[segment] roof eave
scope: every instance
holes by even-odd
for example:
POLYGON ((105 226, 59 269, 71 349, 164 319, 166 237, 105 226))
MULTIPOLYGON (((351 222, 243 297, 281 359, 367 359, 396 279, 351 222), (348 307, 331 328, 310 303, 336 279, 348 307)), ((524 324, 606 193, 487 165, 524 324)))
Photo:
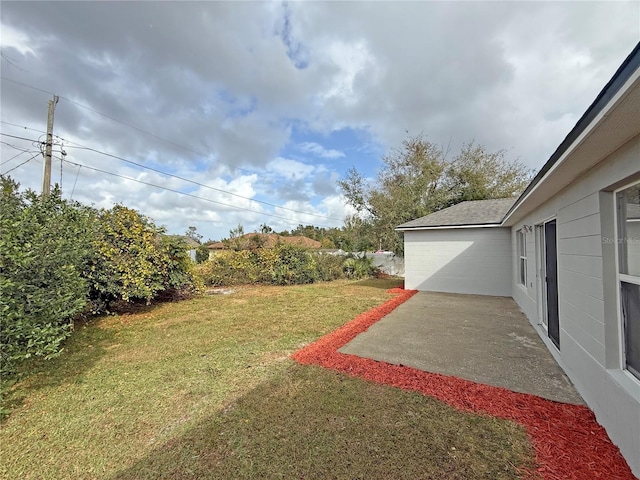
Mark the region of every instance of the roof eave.
POLYGON ((458 229, 481 228, 488 228, 505 227, 500 223, 491 223, 487 224, 462 224, 448 225, 426 226, 404 227, 400 226, 395 228, 396 231, 400 231, 404 232, 406 231, 427 230, 450 229, 458 229))

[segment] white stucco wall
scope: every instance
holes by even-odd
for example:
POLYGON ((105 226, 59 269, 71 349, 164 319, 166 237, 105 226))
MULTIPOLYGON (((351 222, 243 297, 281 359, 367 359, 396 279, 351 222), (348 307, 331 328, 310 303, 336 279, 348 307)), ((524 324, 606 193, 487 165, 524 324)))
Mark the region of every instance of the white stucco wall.
POLYGON ((510 233, 509 228, 462 228, 460 229, 442 229, 411 231, 404 232, 405 252, 405 288, 418 290, 502 296, 511 296, 510 274, 512 261, 510 233))
POLYGON ((516 223, 512 229, 512 244, 515 248, 515 231, 523 225, 538 225, 552 218, 557 220, 559 314, 560 322, 560 351, 551 343, 542 324, 543 307, 541 302, 543 291, 539 268, 540 249, 534 232, 527 235, 527 261, 528 279, 526 287, 519 285, 515 264, 512 270, 512 296, 529 319, 612 439, 620 448, 635 474, 640 476, 640 381, 621 369, 620 321, 618 307, 615 249, 614 202, 613 189, 622 186, 619 182, 632 178, 640 172, 640 137, 636 137, 588 173, 577 179, 562 191, 516 223))

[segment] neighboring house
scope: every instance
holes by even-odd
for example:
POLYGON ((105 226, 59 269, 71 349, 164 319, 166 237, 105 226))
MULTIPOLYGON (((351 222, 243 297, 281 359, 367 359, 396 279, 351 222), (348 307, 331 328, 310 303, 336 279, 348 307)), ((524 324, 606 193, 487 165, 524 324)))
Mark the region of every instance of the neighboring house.
POLYGON ((180 240, 186 245, 186 249, 191 260, 194 262, 196 261, 196 251, 200 244, 195 240, 187 236, 179 235, 170 235, 169 237, 175 240, 180 240))
POLYGON ((559 147, 517 200, 467 202, 399 226, 405 237, 406 288, 425 290, 512 296, 627 460, 635 475, 640 476, 640 46, 639 43, 559 147))
POLYGON ((322 246, 321 242, 312 239, 304 236, 279 236, 279 237, 276 243, 287 243, 295 246, 307 248, 312 249, 320 249, 322 246))
POLYGON ((222 251, 226 250, 228 249, 226 245, 224 243, 220 242, 215 242, 208 245, 206 246, 209 250, 209 257, 208 255, 209 260, 213 259, 215 255, 222 251))

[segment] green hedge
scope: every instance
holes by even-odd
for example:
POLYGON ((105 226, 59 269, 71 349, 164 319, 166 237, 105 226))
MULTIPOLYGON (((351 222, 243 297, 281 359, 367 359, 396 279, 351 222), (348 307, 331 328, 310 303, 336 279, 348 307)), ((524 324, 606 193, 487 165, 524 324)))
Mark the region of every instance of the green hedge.
POLYGON ((218 252, 212 259, 196 266, 196 272, 204 284, 210 286, 228 286, 248 284, 281 285, 305 284, 317 281, 329 281, 344 278, 361 278, 374 275, 377 269, 372 265, 372 259, 364 257, 343 256, 318 253, 307 249, 286 244, 280 244, 273 248, 258 248, 250 250, 230 250, 218 252))
POLYGON ((122 206, 116 206, 109 210, 99 210, 62 199, 60 190, 56 187, 46 199, 31 191, 19 192, 19 185, 9 178, 0 176, 0 376, 13 375, 21 362, 32 357, 50 358, 59 354, 64 341, 72 332, 74 320, 81 314, 99 313, 108 309, 113 302, 149 302, 156 298, 177 292, 190 292, 199 288, 185 244, 167 237, 148 219, 135 211, 122 206))
POLYGON ((94 313, 107 310, 112 302, 132 302, 143 301, 148 303, 162 293, 169 291, 191 290, 198 286, 193 273, 193 267, 183 241, 174 239, 163 234, 163 230, 155 226, 152 221, 135 210, 117 204, 112 209, 98 212, 96 219, 96 233, 93 243, 94 254, 90 267, 86 273, 91 285, 90 299, 94 313))
POLYGON ((43 200, 31 191, 22 194, 18 193, 18 185, 9 179, 1 178, 0 207, 0 374, 11 373, 20 361, 35 356, 50 358, 58 354, 62 343, 72 331, 72 319, 86 307, 90 286, 83 274, 92 256, 93 212, 85 207, 62 200, 59 190, 55 189, 48 198, 43 200))

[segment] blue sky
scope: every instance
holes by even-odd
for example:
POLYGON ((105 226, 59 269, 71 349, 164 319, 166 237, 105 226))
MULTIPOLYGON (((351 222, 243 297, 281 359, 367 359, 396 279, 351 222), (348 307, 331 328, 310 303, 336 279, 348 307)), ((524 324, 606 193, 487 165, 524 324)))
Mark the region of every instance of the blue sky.
POLYGON ((63 196, 108 209, 117 202, 135 208, 176 234, 194 224, 205 238, 221 239, 240 223, 249 232, 266 223, 277 230, 290 229, 301 223, 338 227, 351 211, 335 184, 352 165, 369 178, 376 177, 382 155, 399 146, 406 135, 423 133, 430 141, 456 150, 463 142, 476 141, 490 150, 507 149, 508 157, 539 170, 640 38, 640 2, 27 2, 3 1, 0 13, 2 59, 0 173, 8 172, 25 187, 40 190, 43 158, 38 153, 46 123, 47 103, 54 93, 61 97, 55 111, 53 182, 62 183, 63 196))

